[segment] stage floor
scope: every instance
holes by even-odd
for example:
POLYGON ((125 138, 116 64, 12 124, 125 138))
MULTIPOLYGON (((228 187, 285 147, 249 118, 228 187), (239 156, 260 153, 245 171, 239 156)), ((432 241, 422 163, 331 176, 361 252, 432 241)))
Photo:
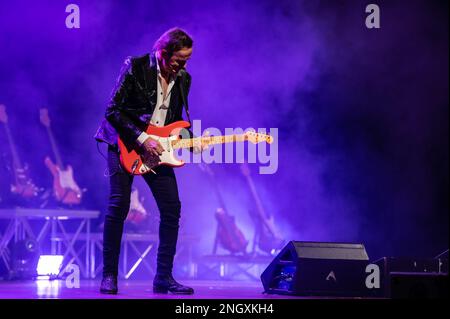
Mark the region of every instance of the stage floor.
POLYGON ((0 281, 0 299, 111 299, 215 299, 296 299, 304 297, 264 294, 262 284, 257 282, 233 281, 218 281, 180 280, 181 283, 191 286, 195 289, 195 295, 186 296, 169 294, 153 294, 151 287, 151 281, 123 280, 119 282, 119 293, 116 295, 107 295, 99 293, 100 280, 84 280, 80 281, 80 288, 67 288, 65 280, 38 280, 36 281, 0 281))

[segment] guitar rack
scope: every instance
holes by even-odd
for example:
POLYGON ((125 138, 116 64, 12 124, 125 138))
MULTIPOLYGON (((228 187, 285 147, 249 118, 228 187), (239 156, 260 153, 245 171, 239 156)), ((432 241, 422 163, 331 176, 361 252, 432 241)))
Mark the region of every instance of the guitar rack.
MULTIPOLYGON (((268 266, 273 259, 273 257, 268 255, 233 255, 205 255, 201 260, 199 267, 206 268, 206 272, 208 272, 208 276, 213 277, 210 279, 219 280, 245 280, 260 281, 260 275, 264 269, 268 266)), ((204 269, 201 273, 205 273, 204 269)))
POLYGON ((86 278, 89 276, 90 263, 91 231, 91 220, 99 217, 99 211, 91 210, 44 209, 29 209, 16 208, 12 209, 0 209, 0 219, 5 219, 9 220, 5 228, 0 234, 0 257, 9 273, 13 270, 12 262, 9 257, 9 252, 8 247, 10 243, 16 243, 21 240, 26 239, 33 239, 42 247, 50 245, 50 255, 63 255, 63 262, 59 276, 63 275, 68 266, 75 261, 80 268, 80 274, 86 278), (69 220, 72 225, 76 224, 76 231, 72 233, 66 231, 66 225, 69 220), (36 235, 33 229, 39 229, 36 235))

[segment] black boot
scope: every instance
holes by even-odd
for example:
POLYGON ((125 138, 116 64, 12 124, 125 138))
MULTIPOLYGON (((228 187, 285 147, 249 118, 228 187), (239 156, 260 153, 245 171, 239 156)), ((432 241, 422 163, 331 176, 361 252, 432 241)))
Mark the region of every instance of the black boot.
POLYGON ((117 281, 117 276, 111 275, 105 275, 102 280, 100 288, 100 292, 104 294, 117 294, 118 290, 117 281))
POLYGON ((162 293, 166 294, 166 293, 170 292, 174 294, 184 294, 189 295, 194 293, 194 289, 193 288, 182 285, 176 281, 175 280, 172 276, 173 275, 159 275, 157 274, 154 279, 153 284, 153 292, 156 293, 162 293))

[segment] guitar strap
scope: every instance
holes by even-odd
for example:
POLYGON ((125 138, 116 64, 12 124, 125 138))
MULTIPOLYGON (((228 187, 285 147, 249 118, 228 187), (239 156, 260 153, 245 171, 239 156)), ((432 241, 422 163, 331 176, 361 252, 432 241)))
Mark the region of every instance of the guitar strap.
POLYGON ((180 71, 181 75, 181 81, 179 81, 180 94, 182 99, 183 104, 188 120, 188 122, 192 125, 190 118, 188 102, 187 97, 183 88, 183 87, 187 87, 187 83, 188 79, 186 71, 182 70, 180 71))

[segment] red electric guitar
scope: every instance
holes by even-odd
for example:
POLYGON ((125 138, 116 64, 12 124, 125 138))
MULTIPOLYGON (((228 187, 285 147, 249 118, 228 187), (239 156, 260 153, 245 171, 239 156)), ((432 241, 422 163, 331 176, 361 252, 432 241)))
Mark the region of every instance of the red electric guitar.
POLYGON ((28 167, 22 165, 21 161, 17 152, 15 145, 8 123, 8 117, 7 117, 5 105, 0 104, 0 122, 2 122, 4 126, 8 142, 12 156, 12 169, 14 176, 14 183, 12 184, 10 189, 13 194, 16 194, 26 199, 30 199, 35 198, 39 195, 39 188, 35 186, 31 179, 28 175, 28 167))
POLYGON ((147 211, 144 207, 139 196, 139 192, 137 188, 133 188, 130 198, 130 206, 129 213, 128 213, 126 221, 127 221, 133 224, 138 225, 142 223, 143 221, 147 219, 148 215, 147 211))
POLYGON ((82 192, 73 177, 73 169, 69 164, 65 169, 54 137, 50 125, 50 120, 48 114, 48 110, 44 108, 40 110, 40 122, 46 127, 53 153, 56 160, 56 164, 47 156, 45 159, 45 163, 53 176, 53 189, 56 200, 64 204, 71 205, 80 204, 82 197, 82 192))
POLYGON ((210 145, 246 141, 254 143, 264 142, 273 143, 273 137, 269 135, 248 131, 242 134, 227 135, 223 136, 202 137, 183 139, 179 137, 181 130, 190 126, 189 122, 183 121, 178 121, 163 127, 158 127, 149 125, 145 132, 151 137, 158 140, 164 150, 162 154, 151 163, 145 162, 137 150, 131 147, 127 147, 120 137, 118 141, 120 152, 120 157, 121 163, 125 170, 132 174, 137 175, 145 174, 151 171, 153 167, 160 165, 165 165, 175 167, 179 167, 185 164, 183 161, 177 159, 174 154, 175 150, 183 148, 190 148, 201 145, 203 141, 210 145))

